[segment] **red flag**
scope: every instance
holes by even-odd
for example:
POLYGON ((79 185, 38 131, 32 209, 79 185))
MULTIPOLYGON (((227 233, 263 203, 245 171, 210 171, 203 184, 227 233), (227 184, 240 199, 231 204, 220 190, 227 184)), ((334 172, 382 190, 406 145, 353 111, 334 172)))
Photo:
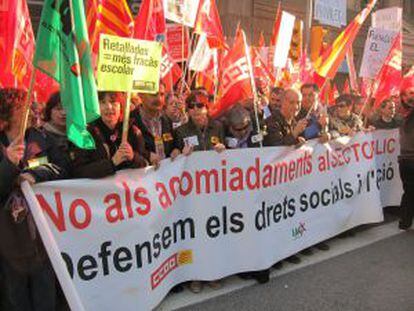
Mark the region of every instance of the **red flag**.
POLYGON ((251 62, 252 64, 254 77, 259 79, 265 82, 266 86, 273 86, 275 82, 275 78, 274 76, 266 65, 261 56, 257 48, 252 47, 251 50, 251 57, 252 61, 251 62))
POLYGON ((214 0, 201 0, 196 20, 194 31, 195 33, 202 34, 202 33, 206 34, 207 38, 210 48, 223 48, 228 49, 227 45, 226 45, 221 22, 219 14, 214 0))
POLYGON ((394 40, 391 48, 389 54, 386 59, 383 66, 379 72, 374 84, 372 97, 375 98, 375 102, 374 107, 377 107, 384 100, 392 96, 399 95, 402 81, 402 36, 400 32, 394 40))
POLYGON ((0 19, 1 23, 0 32, 0 67, 1 65, 0 78, 1 84, 5 87, 19 87, 27 90, 29 88, 31 72, 33 71, 32 61, 35 45, 33 32, 28 9, 27 4, 25 0, 5 0, 0 2, 0 19))
MULTIPOLYGON (((0 79, 0 85, 3 87, 16 87, 28 90, 30 82, 31 74, 34 69, 32 63, 35 47, 35 42, 28 8, 25 0, 7 0, 0 3, 0 20, 3 24, 0 28, 0 60, 1 64, 0 79)), ((38 71, 35 73, 35 82, 33 90, 36 95, 35 99, 39 102, 44 103, 48 100, 51 94, 59 90, 58 82, 38 71)))
POLYGON ((319 78, 315 79, 319 86, 321 86, 326 78, 334 79, 337 71, 354 41, 362 25, 372 10, 377 0, 371 0, 367 7, 363 9, 335 40, 331 46, 325 50, 321 56, 315 61, 315 71, 319 78))
POLYGON ((244 32, 240 29, 236 35, 235 41, 233 47, 225 57, 221 63, 222 70, 218 95, 219 95, 219 99, 217 103, 210 111, 210 115, 214 117, 226 111, 239 101, 246 99, 253 98, 252 81, 252 72, 251 65, 244 32))
POLYGON ((372 80, 368 78, 362 78, 361 80, 359 90, 360 88, 360 95, 365 98, 367 98, 371 96, 372 92, 373 80, 372 80))
POLYGON ((299 78, 302 84, 310 83, 314 83, 313 77, 314 75, 313 67, 311 62, 307 55, 306 49, 304 49, 301 55, 301 57, 299 63, 300 69, 299 74, 299 78))
POLYGON ((270 46, 274 47, 276 45, 280 27, 281 23, 282 12, 281 7, 281 2, 279 1, 276 13, 275 20, 273 28, 272 35, 270 41, 270 46))
POLYGON ((163 49, 160 70, 160 74, 161 80, 165 83, 167 91, 172 91, 174 86, 175 85, 182 75, 182 71, 180 67, 172 58, 165 47, 163 49))
POLYGON ((326 82, 321 89, 319 97, 320 97, 320 99, 321 103, 325 104, 325 105, 330 103, 330 98, 332 90, 331 84, 329 80, 326 82))
POLYGON ((266 45, 264 36, 263 31, 261 31, 258 43, 258 47, 261 48, 265 47, 265 45, 266 45))
POLYGON ((349 81, 347 78, 344 83, 343 89, 343 93, 346 94, 351 94, 351 91, 349 81))
POLYGON ((329 98, 329 103, 330 105, 334 105, 335 104, 335 100, 338 96, 339 98, 339 92, 335 83, 334 82, 333 86, 330 91, 329 98))
POLYGON ((90 41, 90 45, 93 53, 97 54, 99 50, 99 38, 101 33, 124 37, 131 37, 134 29, 134 22, 128 5, 126 0, 88 0, 86 3, 86 11, 89 37, 90 41))
POLYGON ((163 2, 162 0, 144 0, 141 4, 138 14, 135 19, 134 38, 139 39, 162 42, 165 42, 166 27, 166 23, 164 15, 163 2))

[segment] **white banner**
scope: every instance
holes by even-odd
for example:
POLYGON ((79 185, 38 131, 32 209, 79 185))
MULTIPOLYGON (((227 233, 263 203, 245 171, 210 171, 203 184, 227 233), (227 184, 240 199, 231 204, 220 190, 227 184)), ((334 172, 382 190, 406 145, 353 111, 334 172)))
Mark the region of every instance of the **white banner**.
POLYGON ((201 34, 195 49, 191 57, 189 64, 189 69, 194 71, 199 72, 205 71, 208 67, 210 63, 212 58, 217 51, 216 49, 210 49, 209 44, 208 46, 207 38, 205 34, 201 34))
POLYGON ((312 141, 298 149, 291 147, 271 147, 260 149, 228 150, 221 154, 213 152, 195 152, 189 157, 180 157, 173 162, 165 159, 159 170, 147 169, 122 171, 115 176, 97 180, 67 180, 34 185, 33 190, 26 185, 23 189, 28 200, 51 260, 73 309, 80 310, 149 310, 157 305, 174 285, 191 280, 214 280, 240 272, 263 269, 301 250, 358 225, 383 220, 382 207, 399 204, 401 189, 398 172, 397 155, 399 151, 397 130, 360 134, 352 139, 346 137, 324 145, 312 141), (67 264, 67 271, 59 251, 67 264))
POLYGON ((282 11, 281 22, 276 44, 275 46, 273 62, 273 66, 279 68, 285 68, 287 61, 290 48, 295 20, 295 16, 287 12, 282 11))
POLYGON ((199 5, 200 0, 179 0, 181 1, 173 0, 163 0, 163 4, 165 16, 165 18, 180 24, 183 24, 190 27, 194 27, 199 5))
POLYGON ((321 24, 328 25, 336 27, 340 27, 347 24, 347 20, 346 13, 347 13, 346 0, 316 0, 314 7, 314 18, 320 22, 321 24))
POLYGON ((371 27, 368 32, 367 37, 365 44, 364 52, 360 69, 360 77, 375 79, 378 73, 384 64, 385 59, 388 55, 395 37, 398 33, 394 31, 376 28, 371 27))
POLYGON ((402 8, 398 7, 393 7, 391 8, 382 9, 372 13, 372 27, 383 29, 391 30, 399 33, 402 29, 402 8))

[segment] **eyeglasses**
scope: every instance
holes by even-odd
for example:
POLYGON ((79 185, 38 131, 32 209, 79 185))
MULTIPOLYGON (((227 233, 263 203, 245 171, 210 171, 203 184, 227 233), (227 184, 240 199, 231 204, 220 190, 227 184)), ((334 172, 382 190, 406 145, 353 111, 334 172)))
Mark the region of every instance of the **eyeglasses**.
POLYGON ((246 125, 240 128, 237 128, 233 126, 232 127, 234 131, 241 132, 246 130, 250 127, 250 123, 247 123, 246 125))
POLYGON ((187 106, 188 109, 194 109, 195 107, 199 109, 201 109, 206 107, 203 103, 197 102, 193 103, 188 103, 187 106))

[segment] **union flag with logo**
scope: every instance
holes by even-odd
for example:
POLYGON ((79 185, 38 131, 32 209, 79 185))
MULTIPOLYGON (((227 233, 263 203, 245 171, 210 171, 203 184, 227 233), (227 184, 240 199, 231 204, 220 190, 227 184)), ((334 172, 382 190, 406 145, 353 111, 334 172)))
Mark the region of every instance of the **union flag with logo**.
POLYGON ((382 101, 390 97, 399 95, 402 81, 402 36, 400 32, 394 40, 392 47, 387 57, 383 66, 378 74, 377 78, 374 83, 374 89, 372 98, 375 98, 375 107, 378 107, 382 101))
POLYGON ((222 70, 220 76, 220 83, 218 95, 218 102, 210 110, 210 116, 215 117, 230 109, 233 105, 240 101, 251 98, 253 98, 252 81, 252 70, 250 60, 250 52, 246 43, 245 33, 240 29, 238 29, 233 47, 224 58, 220 66, 222 70))

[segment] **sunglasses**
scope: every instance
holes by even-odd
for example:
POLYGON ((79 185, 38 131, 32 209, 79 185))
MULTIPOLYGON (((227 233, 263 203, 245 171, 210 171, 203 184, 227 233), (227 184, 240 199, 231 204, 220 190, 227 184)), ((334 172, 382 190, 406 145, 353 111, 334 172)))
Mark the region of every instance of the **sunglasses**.
POLYGON ((194 102, 196 103, 188 103, 187 106, 188 109, 192 109, 196 108, 201 109, 206 107, 205 104, 198 102, 194 102))
POLYGON ((246 130, 250 127, 250 123, 246 124, 244 127, 238 128, 234 127, 234 126, 232 127, 234 131, 241 132, 246 130))

